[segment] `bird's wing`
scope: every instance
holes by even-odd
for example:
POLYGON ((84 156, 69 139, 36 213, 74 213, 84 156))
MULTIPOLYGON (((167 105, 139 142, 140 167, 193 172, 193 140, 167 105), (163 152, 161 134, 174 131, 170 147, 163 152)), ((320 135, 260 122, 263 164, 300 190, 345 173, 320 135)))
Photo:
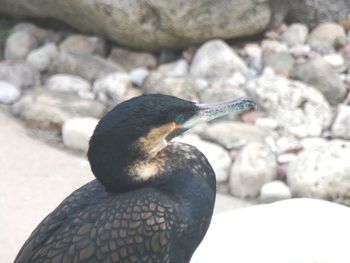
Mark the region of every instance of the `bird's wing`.
POLYGON ((169 250, 171 246, 172 234, 177 235, 176 231, 172 231, 174 227, 174 217, 176 206, 173 201, 158 193, 141 189, 136 194, 132 192, 119 195, 110 195, 95 205, 88 207, 77 214, 71 215, 61 223, 50 222, 50 216, 42 223, 47 229, 52 228, 51 232, 47 230, 42 234, 41 225, 35 230, 30 239, 24 246, 22 253, 16 262, 133 262, 169 262, 169 250), (38 245, 36 235, 41 235, 38 245), (31 247, 28 252, 26 246, 31 247), (35 242, 34 247, 30 242, 35 242))

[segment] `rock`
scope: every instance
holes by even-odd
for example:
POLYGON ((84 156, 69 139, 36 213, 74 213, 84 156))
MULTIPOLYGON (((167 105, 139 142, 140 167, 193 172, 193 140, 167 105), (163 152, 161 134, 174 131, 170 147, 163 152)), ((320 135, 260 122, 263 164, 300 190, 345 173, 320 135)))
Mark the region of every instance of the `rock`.
POLYGON ((97 99, 102 102, 110 105, 114 105, 118 104, 123 101, 126 100, 125 97, 127 90, 131 88, 132 86, 131 80, 129 74, 122 72, 119 72, 112 74, 98 80, 93 84, 93 90, 96 95, 97 99))
POLYGON ((277 121, 272 118, 264 117, 262 118, 260 118, 256 119, 255 124, 256 126, 261 127, 266 129, 275 130, 277 129, 279 125, 277 121))
POLYGON ((221 40, 211 40, 202 45, 197 51, 193 59, 192 63, 190 67, 190 74, 197 77, 201 77, 206 78, 230 76, 237 71, 244 71, 247 67, 244 61, 236 54, 234 50, 223 41, 221 40))
POLYGON ((157 71, 162 74, 168 76, 172 76, 176 77, 181 76, 185 76, 187 75, 189 70, 189 66, 185 59, 182 59, 177 60, 177 61, 165 64, 161 64, 158 68, 157 71))
POLYGON ((289 14, 288 16, 291 21, 297 21, 306 24, 311 28, 318 26, 319 24, 332 21, 333 22, 338 22, 343 20, 348 19, 348 15, 350 11, 350 3, 346 0, 294 0, 289 2, 289 14))
POLYGON ((49 77, 45 85, 46 88, 52 91, 56 91, 56 92, 76 94, 80 97, 83 98, 87 98, 91 97, 92 98, 94 97, 91 91, 91 86, 89 82, 82 78, 77 76, 66 74, 57 74, 50 77, 49 77))
POLYGON ((270 0, 259 1, 251 0, 244 1, 238 0, 232 1, 222 0, 208 3, 204 5, 202 1, 181 2, 165 2, 152 0, 147 2, 137 1, 130 3, 129 1, 123 2, 108 1, 102 2, 75 0, 64 0, 60 1, 50 0, 44 2, 38 1, 29 3, 24 0, 12 1, 14 0, 2 0, 1 7, 1 13, 10 16, 33 18, 48 18, 61 21, 84 32, 100 35, 108 39, 134 49, 150 50, 171 49, 180 49, 196 43, 202 43, 210 39, 218 38, 229 39, 253 35, 263 31, 268 27, 274 14, 271 10, 270 0))
POLYGON ((274 76, 265 73, 264 75, 247 83, 245 87, 249 95, 256 99, 259 109, 267 112, 269 116, 276 120, 283 131, 299 137, 314 136, 320 136, 323 129, 328 128, 331 122, 332 116, 331 108, 326 100, 320 92, 315 89, 300 82, 289 80, 283 77, 274 76))
POLYGON ((308 38, 308 44, 312 46, 318 45, 320 44, 330 48, 335 48, 343 46, 346 42, 346 35, 345 31, 343 27, 335 23, 325 23, 318 26, 314 29, 311 32, 308 38))
POLYGON ((179 97, 184 99, 198 101, 197 86, 193 79, 186 77, 168 77, 164 76, 157 72, 153 72, 146 78, 141 88, 144 93, 149 94, 160 93, 174 96, 179 97))
POLYGON ((18 88, 14 85, 8 82, 4 81, 0 81, 0 103, 9 104, 10 104, 16 101, 20 96, 20 92, 18 88))
POLYGON ((335 105, 343 101, 345 97, 346 93, 346 89, 340 77, 336 74, 331 65, 328 64, 323 58, 319 57, 311 60, 303 64, 297 64, 291 74, 293 78, 303 81, 311 85, 321 91, 331 105, 335 105))
POLYGON ((98 119, 89 117, 83 118, 75 118, 69 119, 64 122, 62 129, 62 137, 64 145, 68 148, 85 152, 86 153, 88 149, 89 145, 90 137, 91 137, 96 126, 98 122, 98 119))
POLYGON ((250 43, 244 46, 244 54, 246 55, 248 62, 249 66, 254 68, 257 69, 261 69, 262 65, 262 50, 260 46, 258 44, 254 43, 250 43))
POLYGON ((96 101, 81 99, 74 95, 55 92, 39 89, 34 89, 26 94, 17 102, 12 107, 12 112, 24 120, 29 127, 43 129, 47 129, 57 133, 61 133, 61 128, 64 122, 69 119, 75 117, 89 117, 100 118, 106 111, 106 107, 102 104, 96 101))
POLYGON ((291 188, 293 195, 303 197, 308 197, 324 199, 348 205, 350 205, 349 191, 350 187, 350 143, 345 141, 335 140, 336 141, 331 141, 324 145, 307 150, 300 153, 295 161, 288 166, 287 175, 288 183, 291 188))
POLYGON ((228 178, 229 169, 231 164, 231 159, 229 153, 223 148, 213 143, 205 141, 201 139, 197 136, 193 134, 188 134, 181 137, 175 139, 175 141, 189 144, 194 146, 206 156, 214 171, 216 175, 217 182, 227 182, 228 178))
POLYGON ((345 71, 346 67, 344 59, 341 54, 330 54, 323 56, 323 58, 326 62, 332 66, 333 70, 337 72, 341 72, 345 71))
POLYGON ((119 66, 100 57, 86 54, 80 54, 68 52, 60 52, 60 53, 55 63, 54 63, 52 71, 56 73, 61 73, 75 75, 79 76, 89 81, 93 81, 111 74, 117 72, 124 70, 119 66))
POLYGON ((58 50, 55 44, 51 43, 48 43, 41 47, 30 52, 26 59, 27 63, 35 68, 40 71, 45 71, 49 69, 55 59, 57 58, 58 54, 58 50))
POLYGON ((293 69, 294 63, 294 59, 290 53, 286 52, 282 51, 284 52, 279 52, 273 53, 265 57, 265 66, 267 66, 273 69, 276 73, 288 76, 290 71, 293 69))
POLYGON ((24 88, 34 87, 40 84, 40 75, 38 71, 30 66, 26 63, 16 62, 2 61, 4 62, 0 62, 0 80, 3 80, 13 84, 14 85, 20 89, 26 89, 24 88))
POLYGON ((311 47, 308 45, 298 45, 290 48, 289 50, 292 55, 296 57, 304 57, 309 56, 309 55, 311 52, 311 47))
POLYGON ((24 22, 25 23, 18 23, 13 29, 13 31, 14 33, 19 32, 26 32, 33 36, 37 41, 39 45, 50 39, 51 36, 56 34, 54 32, 41 28, 33 24, 24 22))
POLYGON ((254 110, 253 110, 246 112, 242 113, 241 117, 241 121, 246 124, 249 124, 254 125, 257 119, 261 118, 266 117, 266 113, 260 111, 254 110))
POLYGON ((231 194, 238 197, 245 198, 254 198, 258 196, 261 188, 264 184, 273 180, 276 178, 277 170, 277 164, 276 159, 269 147, 262 143, 252 142, 245 146, 239 153, 233 164, 231 169, 229 182, 231 194))
POLYGON ((38 46, 38 42, 35 37, 28 32, 26 31, 19 31, 12 33, 7 39, 5 45, 4 56, 6 60, 13 61, 20 61, 25 60, 28 54, 38 46))
POLYGON ((296 159, 296 154, 290 153, 284 153, 286 154, 282 154, 278 156, 277 160, 279 164, 288 164, 296 159))
POLYGON ((206 139, 217 143, 223 146, 228 149, 237 148, 248 143, 255 142, 264 142, 267 137, 271 136, 271 132, 270 130, 255 126, 238 122, 220 121, 211 124, 204 130, 200 133, 202 137, 206 139))
POLYGON ((137 68, 133 69, 129 72, 131 80, 132 83, 139 87, 142 86, 142 85, 144 81, 150 73, 150 72, 147 68, 141 67, 139 68, 137 68))
POLYGON ((288 47, 286 44, 276 40, 272 40, 266 39, 261 42, 261 46, 263 50, 263 52, 269 51, 272 52, 286 52, 288 51, 288 47))
POLYGON ((342 138, 348 140, 350 140, 350 106, 343 105, 339 105, 338 108, 338 113, 332 127, 332 135, 335 137, 342 138))
POLYGON ((291 24, 285 32, 281 35, 281 39, 290 46, 295 46, 304 44, 306 40, 308 35, 308 31, 309 31, 307 26, 303 24, 299 23, 294 23, 296 24, 291 24))
POLYGON ((120 65, 125 69, 129 71, 135 68, 142 67, 149 68, 147 69, 152 69, 156 68, 157 64, 157 60, 155 56, 153 54, 144 52, 136 52, 121 48, 113 48, 109 56, 109 60, 110 60, 120 65))
POLYGON ((264 184, 261 189, 259 198, 259 202, 262 203, 270 203, 283 200, 292 198, 291 190, 289 188, 284 182, 277 180, 276 180, 264 184))
POLYGON ((104 39, 93 36, 75 35, 71 35, 66 38, 59 46, 60 50, 65 52, 69 52, 83 54, 95 55, 104 56, 106 52, 106 44, 104 40, 104 39))
POLYGON ((350 262, 350 257, 346 240, 350 233, 348 226, 350 218, 350 211, 348 207, 320 200, 310 199, 290 199, 271 204, 255 206, 231 211, 214 215, 207 233, 191 259, 191 263, 207 263, 211 262, 230 263, 234 262, 245 263, 267 262, 272 263, 345 263, 350 262))

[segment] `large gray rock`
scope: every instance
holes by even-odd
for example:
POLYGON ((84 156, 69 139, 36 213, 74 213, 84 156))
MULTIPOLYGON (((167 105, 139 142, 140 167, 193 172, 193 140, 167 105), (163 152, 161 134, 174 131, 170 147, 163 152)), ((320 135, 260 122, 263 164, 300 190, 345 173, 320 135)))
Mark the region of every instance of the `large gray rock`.
POLYGON ((221 40, 211 40, 201 46, 197 51, 193 59, 190 69, 190 74, 197 77, 209 78, 216 77, 231 76, 234 72, 239 71, 245 70, 247 67, 245 63, 228 44, 221 40))
POLYGON ((26 63, 2 61, 4 62, 0 62, 0 80, 3 80, 13 84, 17 87, 21 89, 32 87, 36 86, 40 84, 40 76, 39 72, 28 64, 26 63))
POLYGON ((248 143, 253 142, 264 142, 267 137, 271 136, 271 130, 239 122, 221 121, 209 125, 200 133, 202 137, 206 139, 217 143, 223 146, 228 149, 237 148, 248 143))
POLYGON ((88 80, 93 81, 106 76, 113 73, 124 70, 120 66, 104 59, 98 56, 91 55, 87 54, 81 54, 69 52, 60 52, 55 63, 53 63, 51 71, 57 73, 62 73, 76 75, 88 80))
POLYGON ((290 164, 287 171, 288 183, 292 191, 295 196, 318 198, 330 200, 348 205, 350 205, 350 199, 349 195, 350 187, 350 143, 345 141, 337 140, 335 141, 331 141, 318 147, 313 147, 302 152, 298 155, 297 159, 290 164))
POLYGON ((79 97, 69 94, 65 94, 39 89, 34 89, 28 93, 12 106, 12 112, 24 120, 29 127, 51 130, 60 134, 63 123, 67 120, 74 117, 92 117, 99 118, 106 112, 106 107, 102 104, 96 101, 80 99, 79 97))
POLYGON ((245 198, 254 198, 259 195, 261 187, 266 183, 275 179, 277 174, 277 164, 275 156, 267 145, 260 143, 253 142, 244 147, 239 153, 234 162, 231 169, 229 182, 231 194, 238 197, 245 198))
MULTIPOLYGON (((339 47, 345 45, 346 41, 347 41, 345 29, 340 25, 335 23, 325 23, 316 27, 310 34, 307 42, 312 46, 316 47, 320 45, 330 49, 339 47)), ((349 5, 349 12, 350 10, 350 3, 349 5)))
POLYGON ((330 106, 322 94, 317 90, 303 83, 264 73, 266 74, 254 80, 249 81, 246 86, 247 92, 257 100, 258 106, 264 110, 273 118, 277 121, 284 131, 299 137, 314 136, 320 136, 323 129, 329 128, 332 118, 332 114, 330 106))
POLYGON ((191 259, 191 263, 210 263, 214 262, 227 263, 303 263, 350 263, 350 257, 347 240, 350 234, 350 230, 348 226, 350 218, 350 211, 348 207, 321 200, 307 199, 291 199, 267 205, 262 205, 235 210, 225 213, 214 215, 208 231, 202 242, 191 259))
POLYGON ((293 46, 300 45, 304 44, 307 38, 308 34, 309 31, 307 26, 303 24, 297 23, 290 25, 286 31, 281 35, 282 40, 290 46, 293 46))
POLYGON ((303 64, 300 64, 295 67, 291 74, 293 78, 300 80, 309 84, 318 89, 326 98, 330 104, 335 105, 343 101, 345 97, 347 90, 338 74, 334 70, 330 64, 326 62, 323 58, 319 57, 311 60, 303 64))
POLYGON ((43 18, 53 18, 64 22, 82 31, 101 35, 126 46, 139 49, 158 50, 162 48, 180 48, 195 43, 200 43, 212 38, 232 38, 253 35, 266 29, 270 22, 272 15, 269 0, 258 1, 254 0, 222 0, 203 3, 202 1, 187 1, 183 2, 150 0, 146 1, 123 1, 117 0, 113 1, 53 0, 37 0, 29 2, 25 0, 1 0, 1 8, 0 13, 10 15, 43 18))
POLYGON ((348 19, 348 15, 350 11, 350 2, 347 0, 288 0, 289 4, 289 14, 288 16, 290 20, 295 21, 301 22, 306 24, 312 28, 316 26, 321 23, 328 22, 337 22, 348 19))
POLYGON ((338 113, 332 127, 332 135, 335 137, 341 138, 345 139, 350 140, 350 106, 344 105, 339 105, 338 108, 338 113))

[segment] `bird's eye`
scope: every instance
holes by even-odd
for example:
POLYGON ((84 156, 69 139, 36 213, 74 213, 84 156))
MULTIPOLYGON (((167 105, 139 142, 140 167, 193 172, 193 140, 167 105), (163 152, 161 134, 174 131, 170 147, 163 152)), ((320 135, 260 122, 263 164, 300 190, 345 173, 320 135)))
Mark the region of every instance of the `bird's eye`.
POLYGON ((182 114, 178 115, 177 115, 175 119, 175 123, 180 125, 184 123, 185 119, 184 115, 182 114))

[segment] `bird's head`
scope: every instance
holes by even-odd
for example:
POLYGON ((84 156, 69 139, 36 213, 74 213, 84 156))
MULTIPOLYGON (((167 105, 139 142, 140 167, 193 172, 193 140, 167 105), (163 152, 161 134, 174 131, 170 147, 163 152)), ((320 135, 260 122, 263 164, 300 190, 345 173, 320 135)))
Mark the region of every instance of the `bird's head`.
POLYGON ((162 161, 158 157, 162 151, 166 148, 170 140, 198 124, 203 123, 227 114, 231 112, 241 112, 255 108, 256 104, 252 99, 246 98, 228 102, 209 105, 196 103, 184 100, 171 96, 156 94, 139 96, 119 104, 105 115, 98 124, 91 139, 88 153, 88 157, 93 172, 96 177, 107 189, 116 191, 129 190, 137 187, 157 175, 158 171, 158 164, 162 161))

